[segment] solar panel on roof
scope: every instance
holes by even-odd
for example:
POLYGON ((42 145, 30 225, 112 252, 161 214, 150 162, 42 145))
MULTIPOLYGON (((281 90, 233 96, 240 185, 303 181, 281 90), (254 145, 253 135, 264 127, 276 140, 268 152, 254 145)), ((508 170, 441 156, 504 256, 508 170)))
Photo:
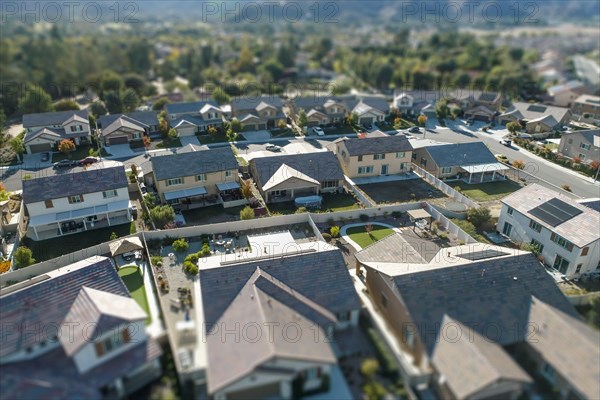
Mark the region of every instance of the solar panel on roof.
POLYGON ((554 198, 529 211, 529 213, 553 227, 557 226, 565 222, 582 213, 583 211, 570 205, 559 199, 554 198))
POLYGON ((491 249, 479 251, 457 255, 461 258, 467 259, 473 261, 481 260, 486 259, 492 258, 500 256, 508 255, 509 253, 491 249))
POLYGON ((535 105, 531 105, 526 109, 529 111, 541 113, 546 111, 547 107, 543 106, 535 105))

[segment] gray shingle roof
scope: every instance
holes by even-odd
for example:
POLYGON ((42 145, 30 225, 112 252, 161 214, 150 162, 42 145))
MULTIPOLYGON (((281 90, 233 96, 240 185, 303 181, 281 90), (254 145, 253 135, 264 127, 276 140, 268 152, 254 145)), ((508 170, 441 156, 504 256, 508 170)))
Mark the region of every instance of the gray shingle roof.
POLYGON ((128 181, 125 172, 124 165, 105 168, 97 168, 85 170, 80 169, 76 170, 70 170, 48 176, 44 176, 23 181, 23 197, 25 204, 29 204, 46 200, 61 198, 73 195, 92 193, 127 187, 128 181))
POLYGON ((120 117, 124 116, 134 121, 140 122, 145 125, 149 126, 158 125, 158 113, 155 111, 139 111, 126 114, 113 114, 101 116, 98 120, 98 126, 101 128, 105 128, 120 117))
POLYGON ((231 100, 232 111, 236 112, 240 112, 242 110, 254 110, 262 102, 266 103, 275 107, 279 110, 283 105, 283 101, 279 96, 273 95, 262 95, 264 96, 254 97, 249 96, 247 97, 238 97, 231 100))
POLYGON ((320 152, 255 158, 249 163, 255 166, 258 176, 253 177, 257 180, 258 187, 263 187, 276 172, 277 172, 283 163, 302 173, 320 182, 331 180, 340 180, 344 179, 344 174, 335 155, 330 151, 320 152))
POLYGON ((68 111, 64 111, 44 113, 28 114, 24 114, 22 119, 24 128, 35 127, 58 125, 61 124, 73 116, 74 114, 86 119, 88 119, 88 110, 77 110, 79 111, 70 110, 68 111))
POLYGON ((600 129, 594 129, 592 130, 585 130, 563 133, 561 137, 561 142, 570 138, 577 136, 581 136, 592 146, 600 147, 598 138, 600 138, 600 129))
POLYGON ((216 102, 212 101, 202 101, 182 103, 170 103, 165 105, 165 109, 168 115, 172 114, 193 113, 199 113, 202 108, 207 104, 209 104, 215 107, 219 108, 219 106, 216 102))
POLYGON ((205 150, 154 157, 151 158, 152 167, 156 180, 163 180, 187 176, 193 176, 206 173, 230 170, 238 168, 238 163, 230 146, 205 150))
POLYGON ((447 315, 503 346, 525 340, 530 306, 533 296, 576 318, 578 314, 562 293, 553 280, 532 254, 527 254, 481 261, 468 264, 399 275, 393 278, 394 285, 420 334, 421 340, 430 356, 434 348, 443 318, 447 315), (492 328, 496 333, 490 337, 492 328))
POLYGON ((407 138, 403 135, 398 135, 394 136, 371 137, 360 139, 356 138, 343 140, 350 156, 364 155, 384 153, 391 153, 412 151, 412 147, 407 138))
POLYGON ((490 151, 483 142, 470 142, 466 143, 462 143, 433 146, 425 148, 439 168, 446 167, 472 165, 476 165, 492 163, 498 163, 495 157, 490 151))
POLYGON ((354 255, 359 262, 375 262, 404 263, 425 264, 434 254, 416 242, 414 246, 405 239, 402 234, 397 232, 388 236, 369 245, 354 255))

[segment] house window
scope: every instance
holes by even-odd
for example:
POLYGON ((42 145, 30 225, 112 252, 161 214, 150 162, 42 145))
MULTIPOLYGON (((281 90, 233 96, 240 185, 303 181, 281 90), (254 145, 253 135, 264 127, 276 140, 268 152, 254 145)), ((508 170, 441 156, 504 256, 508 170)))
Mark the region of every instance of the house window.
POLYGON ((414 333, 410 326, 411 325, 405 324, 403 326, 403 337, 405 342, 408 346, 412 348, 414 343, 414 333))
POLYGON ((589 247, 585 247, 582 249, 581 256, 587 256, 589 251, 589 247))
POLYGON ((505 222, 502 233, 507 236, 510 236, 512 231, 512 225, 510 223, 506 222, 505 222))
POLYGON ((581 153, 578 155, 578 158, 583 161, 584 159, 585 161, 585 155, 581 153))
POLYGON ((53 201, 51 200, 45 200, 45 207, 48 208, 53 208, 53 201))
POLYGON ((141 135, 139 132, 136 132, 132 133, 132 139, 140 139, 141 135))
POLYGON ((553 382, 555 377, 555 373, 554 369, 550 364, 546 363, 544 363, 544 364, 541 371, 542 374, 548 381, 553 382))
POLYGON ((358 170, 358 174, 365 174, 372 173, 374 169, 373 166, 366 166, 362 167, 359 167, 358 170))
POLYGON ((533 220, 530 220, 529 225, 530 228, 535 231, 539 233, 540 231, 541 233, 541 228, 542 228, 541 224, 540 224, 533 220))
POLYGON ((337 316, 338 322, 346 322, 350 320, 351 313, 349 312, 351 311, 346 311, 344 312, 338 313, 337 316))
POLYGON ((108 337, 94 344, 95 349, 97 357, 100 357, 110 352, 119 348, 125 344, 131 341, 129 330, 126 328, 117 335, 116 334, 112 334, 108 337))
POLYGON ((363 157, 364 156, 360 155, 358 157, 358 162, 362 162, 363 161, 363 157))
POLYGON ((199 182, 203 182, 207 180, 207 175, 205 174, 201 174, 196 176, 196 181, 199 182))
POLYGON ((508 215, 513 215, 514 209, 512 207, 508 207, 507 212, 508 215))
POLYGON ((417 154, 416 153, 412 153, 412 156, 411 156, 413 160, 416 160, 417 158, 417 154))
POLYGON ((425 158, 421 158, 421 164, 422 166, 426 166, 427 164, 427 160, 425 158))
POLYGON ((553 265, 553 268, 559 271, 564 274, 567 272, 570 263, 568 260, 557 254, 553 265))
POLYGON ((576 269, 575 273, 578 274, 579 274, 582 268, 582 264, 583 265, 581 262, 579 265, 578 263, 576 269))
POLYGON ((544 247, 544 245, 535 239, 532 239, 531 241, 531 245, 535 246, 537 249, 537 253, 541 253, 543 251, 544 247))
POLYGON ((388 301, 388 299, 386 295, 382 292, 381 295, 381 302, 383 307, 387 307, 388 301))
POLYGON ((313 380, 320 379, 321 375, 321 368, 319 367, 315 367, 306 370, 306 380, 313 380))
POLYGON ((404 158, 406 154, 405 152, 397 152, 396 154, 396 158, 398 159, 400 158, 404 158))
POLYGON ((551 240, 557 244, 570 252, 572 251, 574 245, 570 242, 564 238, 559 235, 552 233, 551 238, 551 240))
POLYGON ((103 198, 109 198, 116 197, 117 195, 117 190, 110 190, 108 191, 104 191, 102 192, 103 196, 103 198))
POLYGON ((69 199, 68 198, 70 204, 79 203, 83 202, 83 196, 81 195, 76 195, 74 196, 70 196, 69 199))
POLYGON ((385 154, 374 154, 373 159, 376 160, 381 160, 385 159, 385 154))
POLYGON ((183 179, 181 178, 175 178, 171 179, 168 179, 166 182, 167 186, 180 185, 183 183, 183 179))
POLYGON ((321 183, 321 187, 322 189, 331 188, 335 188, 338 186, 338 182, 336 181, 325 181, 321 183))
POLYGON ((590 150, 590 144, 585 143, 581 143, 580 145, 580 149, 581 148, 585 150, 590 150))
POLYGON ((227 170, 229 171, 225 171, 225 177, 231 177, 233 175, 231 170, 227 170))
POLYGON ((442 174, 450 174, 452 171, 452 167, 443 167, 441 171, 442 174))

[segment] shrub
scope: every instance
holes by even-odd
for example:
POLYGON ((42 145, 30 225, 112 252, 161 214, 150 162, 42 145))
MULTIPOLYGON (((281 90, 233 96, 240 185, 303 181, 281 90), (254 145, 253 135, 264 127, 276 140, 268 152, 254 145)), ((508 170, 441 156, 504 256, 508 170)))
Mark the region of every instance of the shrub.
POLYGON ((566 191, 569 192, 571 192, 572 191, 569 185, 565 184, 564 184, 560 186, 562 187, 561 188, 566 191))
POLYGON ((467 220, 477 227, 480 227, 490 221, 491 217, 491 213, 489 208, 485 207, 480 207, 478 208, 469 208, 467 212, 467 220))
POLYGON ((439 236, 439 238, 443 240, 447 240, 448 238, 448 234, 446 233, 440 233, 439 236))
POLYGON ((399 211, 393 211, 391 214, 393 218, 397 219, 401 218, 402 213, 399 211))
POLYGON ((524 169, 525 165, 525 162, 522 160, 515 160, 513 163, 513 167, 514 167, 521 170, 524 169))
POLYGON ((197 275, 198 273, 198 267, 196 264, 189 261, 185 261, 183 265, 183 268, 185 272, 191 275, 197 275))
POLYGON ((198 253, 193 253, 189 255, 184 259, 184 262, 188 261, 194 263, 195 263, 198 261, 199 257, 198 253))
POLYGON ((183 238, 181 238, 174 241, 172 246, 176 252, 182 252, 186 251, 189 247, 189 243, 183 238))
POLYGON ((116 232, 112 232, 109 239, 111 240, 115 240, 119 238, 118 234, 116 232))
POLYGON ((340 227, 336 226, 332 226, 330 230, 331 237, 335 238, 339 237, 340 233, 340 227))
POLYGON ((24 268, 35 263, 35 259, 33 258, 31 250, 25 246, 21 246, 15 251, 14 258, 14 263, 17 268, 24 268))
POLYGON ((169 205, 159 206, 155 207, 150 210, 150 216, 156 225, 157 228, 162 228, 170 222, 174 221, 175 217, 175 213, 173 208, 169 205))
POLYGON ((308 212, 306 207, 299 207, 295 212, 295 214, 299 214, 308 212))
POLYGON ((135 234, 137 231, 137 229, 134 221, 132 221, 130 225, 130 234, 135 234))
POLYGON ((210 255, 211 253, 210 247, 208 243, 204 243, 202 247, 202 248, 198 254, 201 256, 205 257, 210 255))
POLYGON ((327 233, 323 233, 322 235, 325 241, 329 243, 330 241, 331 243, 332 237, 331 235, 327 233))
POLYGON ((243 220, 249 220, 254 219, 255 213, 254 215, 254 211, 250 206, 246 206, 245 208, 240 211, 240 219, 243 220))
POLYGON ((459 186, 456 186, 455 185, 454 190, 460 193, 462 190, 463 189, 459 186))
POLYGON ((361 220, 359 221, 365 222, 369 220, 369 216, 366 214, 360 214, 359 219, 361 220))
POLYGON ((3 273, 7 272, 10 268, 11 264, 11 262, 7 260, 3 260, 5 261, 0 261, 0 274, 3 273))
POLYGON ((157 266, 161 266, 162 264, 162 257, 160 256, 151 256, 150 260, 152 265, 157 266))

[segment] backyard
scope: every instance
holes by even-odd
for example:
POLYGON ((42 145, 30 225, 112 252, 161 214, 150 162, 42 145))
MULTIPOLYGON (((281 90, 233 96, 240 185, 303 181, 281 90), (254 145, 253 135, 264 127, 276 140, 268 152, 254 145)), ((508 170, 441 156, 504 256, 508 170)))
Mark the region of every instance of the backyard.
POLYGON ((184 217, 187 225, 195 225, 217 223, 239 220, 240 218, 240 211, 245 207, 239 207, 225 208, 219 204, 213 206, 198 208, 193 210, 181 211, 184 217))
POLYGON ((118 273, 127 288, 131 294, 132 297, 145 312, 148 316, 144 324, 149 325, 151 322, 151 315, 149 309, 147 297, 142 276, 138 267, 134 265, 129 266, 125 266, 119 269, 118 273))
POLYGON ((376 242, 394 233, 394 232, 391 228, 381 225, 374 224, 370 233, 365 230, 367 225, 357 226, 351 227, 347 229, 346 234, 356 243, 362 248, 364 248, 371 244, 376 242))
POLYGON ((476 201, 481 202, 492 201, 501 199, 521 188, 521 186, 515 182, 510 180, 502 181, 474 184, 467 184, 462 181, 460 185, 461 189, 461 193, 476 201))
MULTIPOLYGON (((321 212, 326 210, 337 211, 346 211, 360 208, 356 199, 351 195, 346 193, 344 194, 322 194, 323 200, 321 208, 316 212, 321 212)), ((267 206, 272 214, 276 213, 283 214, 294 214, 298 209, 293 201, 290 202, 274 203, 267 206)))
POLYGON ((411 202, 436 198, 441 198, 445 197, 444 193, 424 181, 420 179, 410 179, 408 180, 384 182, 360 185, 359 188, 378 204, 387 203, 396 203, 411 202))
POLYGON ((287 128, 283 129, 273 129, 270 131, 272 139, 273 138, 294 137, 296 136, 295 132, 291 129, 287 128))

